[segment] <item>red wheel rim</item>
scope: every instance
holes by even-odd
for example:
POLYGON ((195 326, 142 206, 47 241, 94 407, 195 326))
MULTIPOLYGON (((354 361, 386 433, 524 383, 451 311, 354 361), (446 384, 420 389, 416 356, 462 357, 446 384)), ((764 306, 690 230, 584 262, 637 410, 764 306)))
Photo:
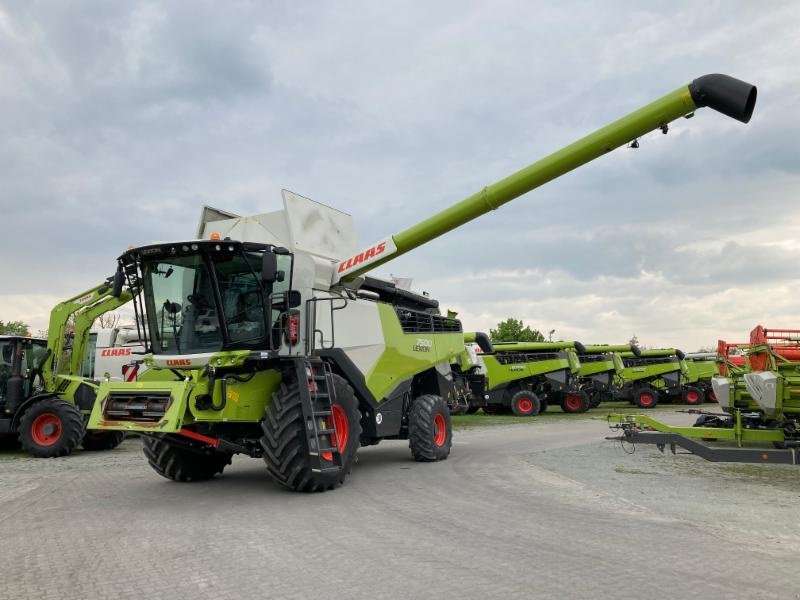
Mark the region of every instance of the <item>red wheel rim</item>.
POLYGON ((44 413, 35 418, 31 426, 31 435, 34 442, 40 446, 51 446, 57 442, 60 438, 62 433, 62 423, 60 418, 56 415, 52 413, 44 413))
POLYGON ((434 424, 434 442, 437 447, 442 447, 445 443, 447 435, 447 428, 445 418, 441 413, 437 413, 434 417, 433 426, 434 424))
POLYGON ((582 398, 577 395, 568 395, 565 399, 565 406, 572 411, 577 411, 581 409, 582 405, 582 398))
POLYGON ((654 401, 653 395, 649 392, 641 392, 639 399, 640 406, 645 407, 649 407, 653 405, 654 401))
MULTIPOLYGON (((332 446, 336 447, 340 454, 344 453, 349 437, 349 422, 345 411, 341 405, 337 404, 333 404, 331 410, 333 423, 336 433, 330 435, 330 442, 332 446)), ((333 460, 332 452, 324 452, 320 454, 324 460, 331 461, 333 460)))
POLYGON ((712 401, 716 401, 717 399, 715 394, 713 391, 709 391, 708 396, 708 398, 712 401))
POLYGON ((691 404, 697 403, 698 399, 699 399, 699 395, 696 391, 692 390, 687 393, 687 402, 691 404))
POLYGON ((532 412, 533 408, 533 403, 530 398, 526 397, 521 397, 517 403, 518 411, 522 413, 527 413, 532 412))

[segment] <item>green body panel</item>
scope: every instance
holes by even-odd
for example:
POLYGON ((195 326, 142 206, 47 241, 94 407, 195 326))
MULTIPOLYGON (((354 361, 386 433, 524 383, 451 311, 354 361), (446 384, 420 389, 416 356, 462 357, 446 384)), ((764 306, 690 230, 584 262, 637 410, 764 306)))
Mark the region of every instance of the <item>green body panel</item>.
POLYGON ((571 370, 571 363, 567 356, 557 359, 511 364, 501 364, 494 355, 484 354, 482 358, 486 369, 487 388, 492 389, 510 382, 529 378, 563 370, 571 370))
POLYGON ((661 363, 660 364, 625 367, 618 373, 618 377, 625 383, 628 383, 658 377, 665 374, 680 371, 681 367, 680 361, 676 361, 661 363))
POLYGON ((757 443, 761 444, 784 441, 783 431, 779 429, 751 429, 743 426, 740 412, 736 411, 734 418, 734 426, 729 428, 709 427, 671 426, 650 417, 643 415, 610 414, 607 418, 610 425, 627 423, 636 425, 640 430, 652 430, 667 433, 672 433, 695 439, 712 439, 735 442, 740 446, 746 443, 757 443))
POLYGON ((378 303, 378 309, 386 347, 375 364, 365 375, 367 387, 378 402, 386 398, 396 386, 412 377, 441 363, 449 364, 464 352, 463 332, 447 333, 404 333, 393 306, 383 303, 378 303))
POLYGON ((684 383, 691 384, 699 382, 709 382, 715 376, 719 374, 718 362, 712 360, 699 360, 685 359, 686 371, 684 383))
POLYGON ((616 365, 612 355, 610 355, 608 360, 604 360, 588 362, 581 362, 577 374, 580 377, 586 377, 598 374, 617 370, 617 365, 616 365))
MULTIPOLYGON (((175 374, 172 370, 151 366, 136 382, 102 382, 88 428, 115 429, 130 431, 161 432, 165 433, 177 431, 185 424, 197 422, 257 422, 263 418, 265 410, 281 381, 281 374, 272 368, 259 371, 247 382, 241 382, 231 379, 227 382, 227 393, 223 410, 197 409, 195 399, 208 393, 210 381, 205 369, 193 369, 177 371, 186 379, 177 382, 175 374), (146 422, 105 420, 101 415, 108 393, 121 392, 143 391, 170 392, 173 402, 163 420, 156 424, 146 422)), ((210 359, 210 364, 240 365, 249 352, 243 351, 217 353, 210 359)), ((218 378, 215 382, 212 398, 215 406, 222 406, 222 382, 218 378)))

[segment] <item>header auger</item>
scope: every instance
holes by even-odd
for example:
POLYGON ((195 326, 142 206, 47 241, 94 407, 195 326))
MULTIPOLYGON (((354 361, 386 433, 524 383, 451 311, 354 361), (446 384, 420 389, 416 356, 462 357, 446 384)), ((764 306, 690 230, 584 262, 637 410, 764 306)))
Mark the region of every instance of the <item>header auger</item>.
POLYGON ((134 302, 151 355, 147 372, 134 383, 103 382, 90 422, 91 429, 142 432, 148 461, 159 474, 179 482, 207 479, 223 471, 235 452, 263 458, 273 479, 294 491, 321 491, 341 485, 350 470, 359 445, 375 444, 384 439, 407 439, 416 461, 439 461, 450 455, 451 435, 449 406, 458 401, 451 365, 465 352, 464 334, 459 320, 441 315, 436 300, 399 289, 391 283, 367 276, 366 272, 498 207, 565 173, 674 120, 705 105, 747 123, 756 101, 756 87, 723 75, 704 76, 402 232, 358 252, 351 216, 284 190, 284 210, 245 217, 210 208, 203 210, 197 239, 132 248, 119 258, 119 276, 143 292, 134 302), (175 374, 172 381, 156 381, 159 372, 175 374))

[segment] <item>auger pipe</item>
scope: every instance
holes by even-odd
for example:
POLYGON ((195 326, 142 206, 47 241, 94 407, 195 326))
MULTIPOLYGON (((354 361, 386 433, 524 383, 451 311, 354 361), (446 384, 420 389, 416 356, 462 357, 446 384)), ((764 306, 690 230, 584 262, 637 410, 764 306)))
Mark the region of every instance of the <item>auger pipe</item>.
POLYGON ((598 354, 616 352, 630 352, 639 357, 640 352, 641 352, 637 346, 628 344, 624 344, 622 345, 585 345, 585 354, 598 354))
POLYGON ((689 115, 699 108, 707 106, 744 123, 750 120, 755 106, 757 91, 755 86, 726 75, 715 74, 702 76, 664 96, 495 183, 423 221, 339 262, 332 282, 349 281, 490 211, 495 210, 514 199, 564 174, 644 135, 659 128, 666 132, 668 122, 689 115))
POLYGON ((667 357, 676 356, 683 361, 686 355, 681 350, 669 348, 671 349, 652 349, 640 350, 639 354, 637 355, 632 352, 622 352, 622 355, 627 358, 635 356, 645 358, 667 357))
POLYGON ((523 351, 532 352, 539 352, 572 349, 582 353, 584 347, 580 342, 574 341, 560 341, 558 342, 492 342, 495 352, 523 351))

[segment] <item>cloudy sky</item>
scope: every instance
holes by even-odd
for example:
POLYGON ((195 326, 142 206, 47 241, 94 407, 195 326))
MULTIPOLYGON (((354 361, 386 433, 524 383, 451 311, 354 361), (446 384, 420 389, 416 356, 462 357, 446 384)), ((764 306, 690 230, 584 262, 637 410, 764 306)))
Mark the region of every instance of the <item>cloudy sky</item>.
POLYGON ((668 345, 693 350, 722 338, 739 341, 756 325, 800 327, 798 252, 800 248, 800 6, 795 2, 443 2, 174 2, 168 3, 0 1, 0 321, 19 319, 43 329, 51 306, 112 274, 115 259, 129 244, 193 237, 203 203, 251 215, 279 208, 282 187, 352 213, 363 245, 396 232, 704 73, 724 72, 756 84, 760 93, 755 115, 747 127, 704 108, 692 121, 676 121, 668 135, 649 134, 638 150, 620 149, 382 268, 380 273, 414 278, 414 285, 460 313, 466 328, 484 330, 511 315, 558 338, 617 343, 635 334, 648 346, 668 345))

